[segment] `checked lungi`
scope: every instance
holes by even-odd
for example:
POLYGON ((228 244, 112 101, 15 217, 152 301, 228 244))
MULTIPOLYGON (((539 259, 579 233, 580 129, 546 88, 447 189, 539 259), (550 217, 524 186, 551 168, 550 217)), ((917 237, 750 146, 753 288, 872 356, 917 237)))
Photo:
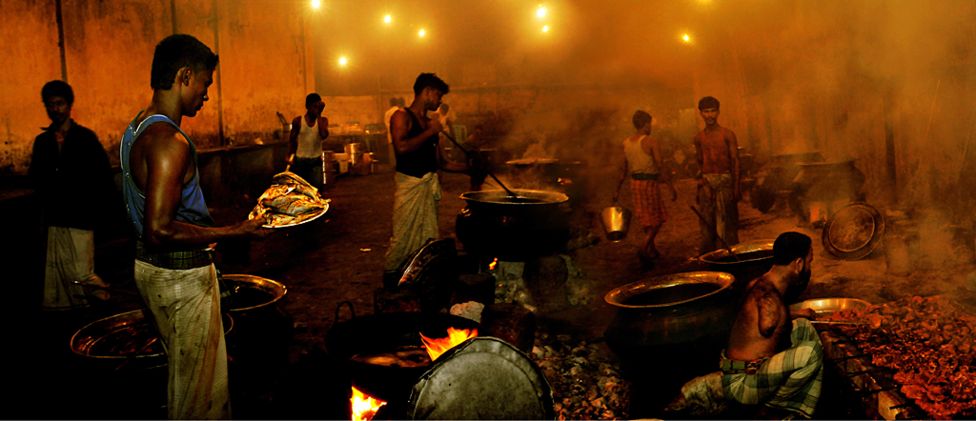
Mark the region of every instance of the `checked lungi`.
POLYGON ((755 361, 738 361, 725 358, 724 351, 720 363, 723 374, 721 381, 726 398, 747 405, 763 405, 792 412, 805 417, 811 418, 820 396, 823 376, 823 351, 822 344, 814 327, 808 319, 794 319, 791 337, 791 348, 764 359, 755 361))
POLYGON ((660 227, 667 219, 667 212, 661 197, 659 184, 656 180, 640 179, 632 179, 629 181, 634 202, 635 214, 642 227, 660 227))

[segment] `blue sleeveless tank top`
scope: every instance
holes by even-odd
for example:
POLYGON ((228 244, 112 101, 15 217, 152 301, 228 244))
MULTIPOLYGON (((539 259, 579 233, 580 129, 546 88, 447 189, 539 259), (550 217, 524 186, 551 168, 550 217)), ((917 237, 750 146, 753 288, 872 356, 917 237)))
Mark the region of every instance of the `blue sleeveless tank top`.
MULTIPOLYGON (((132 145, 149 126, 156 123, 167 123, 173 125, 186 139, 189 145, 191 157, 195 167, 197 166, 197 156, 194 144, 190 138, 169 118, 160 114, 156 114, 147 117, 137 124, 138 115, 129 125, 125 131, 120 144, 120 158, 122 181, 122 192, 129 219, 135 230, 137 238, 141 239, 144 231, 145 196, 136 184, 131 171, 131 166, 129 161, 132 145)), ((181 199, 176 212, 175 220, 197 225, 212 226, 213 220, 210 215, 199 182, 199 168, 197 167, 191 180, 181 189, 181 199)))

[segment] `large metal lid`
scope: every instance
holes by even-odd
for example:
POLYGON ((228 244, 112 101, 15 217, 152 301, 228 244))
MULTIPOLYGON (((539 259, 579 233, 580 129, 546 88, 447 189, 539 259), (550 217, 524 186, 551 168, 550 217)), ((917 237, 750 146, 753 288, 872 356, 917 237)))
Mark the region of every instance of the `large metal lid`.
POLYGON ((885 232, 885 222, 883 217, 877 209, 865 203, 852 203, 839 210, 827 221, 822 233, 822 242, 826 250, 831 254, 842 259, 855 260, 861 259, 871 254, 880 244, 885 232))
POLYGON ((529 357, 510 344, 494 337, 476 337, 462 343, 441 356, 432 368, 425 373, 413 387, 405 414, 412 419, 554 419, 553 399, 550 386, 541 371, 529 357))

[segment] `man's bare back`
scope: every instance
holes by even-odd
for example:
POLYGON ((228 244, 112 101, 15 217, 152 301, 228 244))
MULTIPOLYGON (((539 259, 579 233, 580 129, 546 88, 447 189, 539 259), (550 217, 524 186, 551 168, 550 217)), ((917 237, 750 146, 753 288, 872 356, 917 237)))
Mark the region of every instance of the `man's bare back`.
POLYGON ((745 299, 734 322, 726 352, 727 357, 734 360, 749 361, 771 356, 782 350, 784 344, 788 344, 791 323, 789 312, 776 287, 766 278, 769 273, 751 282, 747 290, 745 299))

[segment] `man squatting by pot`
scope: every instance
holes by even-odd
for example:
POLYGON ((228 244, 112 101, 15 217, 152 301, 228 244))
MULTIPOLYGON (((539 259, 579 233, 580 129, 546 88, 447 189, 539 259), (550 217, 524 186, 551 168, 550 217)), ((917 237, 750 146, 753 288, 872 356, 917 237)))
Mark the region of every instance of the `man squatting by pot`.
POLYGON ((388 287, 396 285, 398 274, 406 259, 422 247, 427 240, 439 238, 437 211, 441 190, 438 178, 438 139, 443 127, 438 119, 428 117, 427 113, 438 109, 444 96, 449 92, 449 85, 432 73, 420 73, 413 86, 414 98, 410 106, 396 111, 391 118, 392 141, 396 158, 395 189, 393 215, 393 231, 385 261, 384 285, 388 287))
POLYGON ((691 380, 682 387, 681 395, 669 406, 670 410, 687 411, 694 415, 709 417, 726 417, 735 413, 751 418, 798 416, 808 418, 813 416, 821 393, 823 372, 823 346, 811 320, 816 314, 808 309, 791 312, 787 305, 796 301, 809 283, 813 258, 812 242, 809 236, 795 232, 785 232, 776 238, 773 249, 773 265, 769 271, 749 283, 732 326, 726 349, 722 351, 719 361, 720 370, 691 380))
POLYGON ((194 117, 208 99, 207 93, 219 58, 211 49, 190 35, 176 34, 165 38, 155 47, 151 70, 152 99, 146 109, 138 113, 125 130, 120 147, 124 198, 128 215, 136 236, 134 275, 136 285, 160 334, 168 359, 167 407, 169 419, 224 419, 230 417, 227 360, 216 270, 212 258, 213 243, 221 240, 262 235, 270 231, 260 227, 266 222, 259 218, 224 227, 215 227, 202 193, 195 144, 180 128, 182 117, 194 117))

